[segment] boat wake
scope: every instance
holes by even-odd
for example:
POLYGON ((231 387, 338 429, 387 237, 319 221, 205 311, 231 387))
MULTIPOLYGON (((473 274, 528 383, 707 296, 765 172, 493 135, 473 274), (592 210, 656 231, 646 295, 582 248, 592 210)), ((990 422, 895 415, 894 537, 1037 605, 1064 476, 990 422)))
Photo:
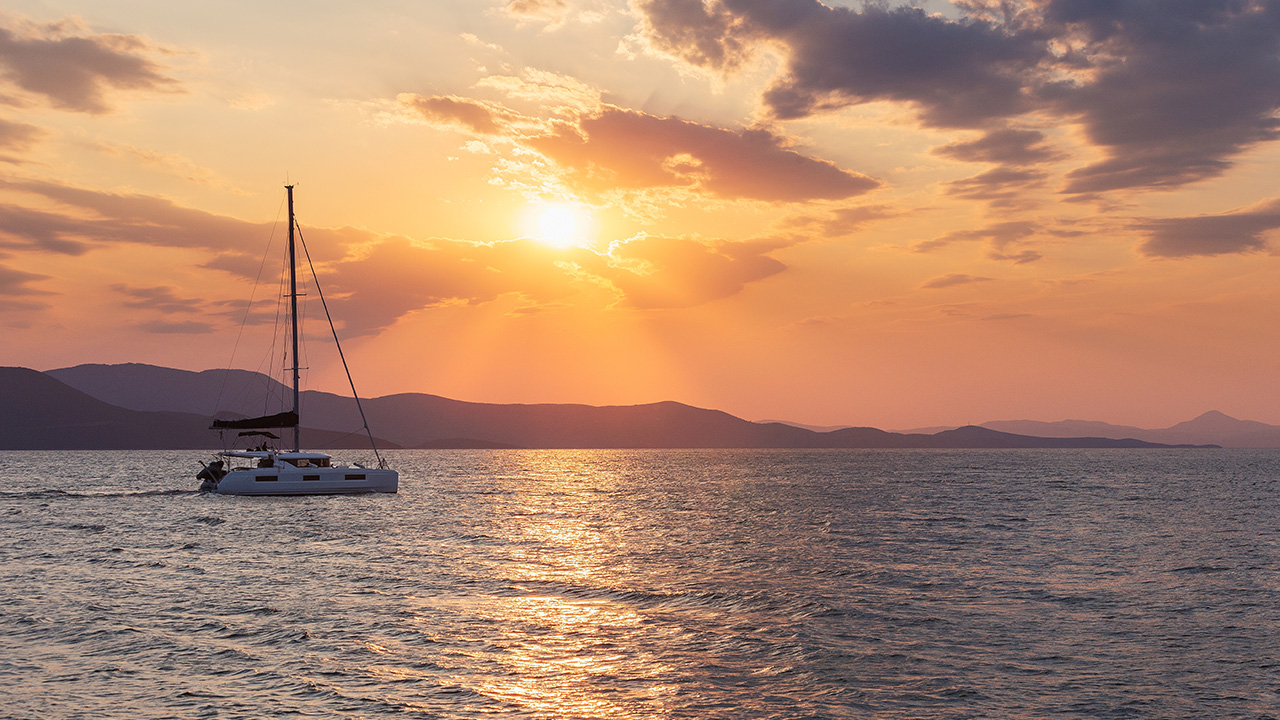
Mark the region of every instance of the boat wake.
POLYGON ((54 489, 46 489, 44 490, 5 492, 0 492, 0 499, 45 499, 68 498, 90 498, 94 499, 109 498, 142 497, 183 495, 192 495, 199 494, 198 490, 188 489, 151 490, 126 492, 71 492, 54 489))

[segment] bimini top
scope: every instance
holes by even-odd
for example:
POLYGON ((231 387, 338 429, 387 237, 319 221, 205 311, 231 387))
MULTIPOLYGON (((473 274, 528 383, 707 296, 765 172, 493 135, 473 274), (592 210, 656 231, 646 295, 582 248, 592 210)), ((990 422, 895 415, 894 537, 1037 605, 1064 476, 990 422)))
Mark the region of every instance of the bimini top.
POLYGON ((221 456, 252 459, 276 458, 287 461, 302 460, 327 460, 332 458, 328 454, 316 452, 281 452, 269 450, 250 450, 246 451, 225 451, 216 453, 221 456))

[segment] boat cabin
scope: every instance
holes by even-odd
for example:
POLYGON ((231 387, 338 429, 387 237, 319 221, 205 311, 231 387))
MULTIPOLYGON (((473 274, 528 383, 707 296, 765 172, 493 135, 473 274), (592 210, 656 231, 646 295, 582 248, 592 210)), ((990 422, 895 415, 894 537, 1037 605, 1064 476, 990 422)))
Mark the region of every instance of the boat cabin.
POLYGON ((301 468, 326 468, 331 467, 331 456, 323 453, 309 452, 282 452, 270 450, 251 450, 247 451, 227 451, 218 454, 226 457, 253 460, 256 467, 262 468, 275 467, 278 462, 301 468))

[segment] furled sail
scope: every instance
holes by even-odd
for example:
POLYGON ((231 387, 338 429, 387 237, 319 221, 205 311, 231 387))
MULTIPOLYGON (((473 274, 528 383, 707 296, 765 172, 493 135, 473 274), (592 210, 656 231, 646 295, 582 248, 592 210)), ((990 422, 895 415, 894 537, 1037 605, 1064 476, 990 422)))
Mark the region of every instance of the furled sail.
POLYGON ((235 420, 214 420, 211 429, 251 429, 296 427, 299 423, 298 413, 291 411, 286 411, 273 415, 235 420))

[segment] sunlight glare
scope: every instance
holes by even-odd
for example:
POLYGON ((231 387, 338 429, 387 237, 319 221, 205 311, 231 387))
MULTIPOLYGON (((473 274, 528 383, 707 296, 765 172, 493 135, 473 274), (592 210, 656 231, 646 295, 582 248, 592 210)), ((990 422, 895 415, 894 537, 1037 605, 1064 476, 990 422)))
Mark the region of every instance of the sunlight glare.
POLYGON ((540 203, 528 205, 523 222, 527 236, 546 246, 557 249, 563 249, 586 245, 590 218, 587 212, 577 205, 566 203, 540 203))
POLYGON ((577 230, 577 221, 573 212, 565 207, 557 206, 546 209, 542 214, 539 221, 539 238, 545 243, 562 248, 567 247, 573 244, 577 230))

